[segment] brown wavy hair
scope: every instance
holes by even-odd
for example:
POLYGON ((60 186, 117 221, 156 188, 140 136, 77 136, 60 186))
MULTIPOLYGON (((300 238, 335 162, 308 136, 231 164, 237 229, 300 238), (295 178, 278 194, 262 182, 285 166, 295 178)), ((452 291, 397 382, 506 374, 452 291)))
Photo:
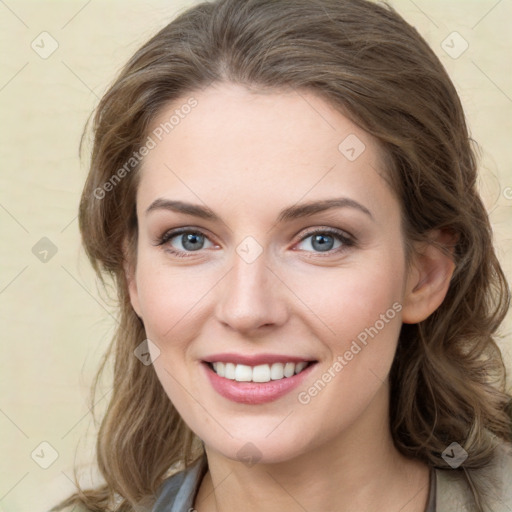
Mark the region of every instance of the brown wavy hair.
POLYGON ((93 511, 130 511, 151 503, 171 467, 189 467, 203 452, 203 444, 185 424, 164 391, 151 365, 145 367, 132 352, 146 337, 144 326, 130 305, 124 265, 136 259, 137 222, 135 204, 138 176, 138 164, 99 199, 97 193, 145 142, 151 122, 172 101, 182 99, 214 83, 229 82, 277 92, 291 89, 312 91, 376 138, 384 149, 389 179, 401 203, 402 221, 408 255, 414 241, 425 240, 430 229, 451 229, 458 238, 453 256, 456 266, 445 301, 429 318, 415 325, 403 325, 391 373, 390 430, 399 452, 438 468, 448 469, 440 453, 455 440, 470 454, 458 471, 464 474, 472 490, 477 509, 483 511, 485 490, 477 471, 491 464, 497 441, 511 441, 510 395, 507 391, 505 366, 496 340, 497 330, 510 306, 510 291, 494 250, 489 219, 476 187, 478 147, 470 137, 459 97, 443 66, 419 33, 388 5, 362 0, 222 0, 198 4, 181 14, 134 53, 97 106, 92 123, 93 142, 90 167, 79 208, 79 224, 85 250, 100 280, 112 279, 117 293, 119 324, 92 386, 91 405, 106 364, 113 359, 113 391, 97 437, 97 464, 106 484, 94 489, 81 490, 75 473, 78 491, 57 507, 78 503, 93 511))

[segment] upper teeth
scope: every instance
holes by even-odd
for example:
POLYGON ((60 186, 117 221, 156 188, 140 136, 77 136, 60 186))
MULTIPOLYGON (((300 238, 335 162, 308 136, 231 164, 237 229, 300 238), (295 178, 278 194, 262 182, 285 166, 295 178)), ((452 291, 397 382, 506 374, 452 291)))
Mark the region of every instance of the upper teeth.
POLYGON ((252 367, 247 365, 230 363, 218 362, 212 363, 214 371, 220 376, 232 380, 243 382, 268 382, 271 380, 277 380, 292 376, 304 370, 308 363, 304 362, 295 363, 291 362, 284 363, 263 364, 252 367))

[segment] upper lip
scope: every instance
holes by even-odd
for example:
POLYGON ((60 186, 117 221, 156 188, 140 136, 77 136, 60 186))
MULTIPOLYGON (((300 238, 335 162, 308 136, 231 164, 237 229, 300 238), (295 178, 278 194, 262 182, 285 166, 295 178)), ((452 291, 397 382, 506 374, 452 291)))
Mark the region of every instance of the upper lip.
POLYGON ((210 355, 202 360, 208 363, 219 362, 230 362, 236 364, 241 364, 251 366, 255 366, 264 364, 283 363, 289 362, 298 363, 303 361, 308 362, 314 361, 313 359, 288 355, 274 354, 259 354, 247 355, 232 353, 222 353, 210 355))

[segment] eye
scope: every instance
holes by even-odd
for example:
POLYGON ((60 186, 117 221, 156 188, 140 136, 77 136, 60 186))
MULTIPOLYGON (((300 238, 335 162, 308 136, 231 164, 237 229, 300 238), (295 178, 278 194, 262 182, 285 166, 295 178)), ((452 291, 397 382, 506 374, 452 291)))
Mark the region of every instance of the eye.
POLYGON ((329 228, 325 228, 320 230, 316 230, 307 234, 306 236, 302 238, 300 244, 304 244, 305 248, 300 249, 310 252, 309 248, 313 248, 313 252, 333 253, 337 253, 347 249, 347 248, 355 245, 355 241, 346 234, 340 230, 329 228))
POLYGON ((167 231, 158 241, 156 245, 165 246, 165 250, 179 257, 187 257, 187 253, 197 252, 204 248, 207 241, 210 245, 205 248, 215 245, 202 232, 185 228, 167 231))
MULTIPOLYGON (((199 252, 203 249, 215 246, 204 233, 199 230, 188 228, 181 228, 168 231, 156 240, 156 246, 163 246, 164 250, 178 257, 187 257, 192 256, 194 252, 199 252)), ((318 253, 326 253, 326 256, 342 252, 355 245, 355 241, 349 235, 342 231, 332 228, 324 228, 309 232, 303 237, 297 246, 301 250, 308 252, 318 253), (303 247, 299 247, 302 243, 303 247)))

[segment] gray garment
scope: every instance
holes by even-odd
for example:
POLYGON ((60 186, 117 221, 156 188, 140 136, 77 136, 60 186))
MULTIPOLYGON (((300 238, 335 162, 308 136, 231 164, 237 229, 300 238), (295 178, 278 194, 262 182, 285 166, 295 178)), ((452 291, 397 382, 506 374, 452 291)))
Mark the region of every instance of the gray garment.
POLYGON ((164 481, 160 488, 157 499, 151 512, 194 512, 193 503, 203 477, 207 470, 207 460, 205 455, 186 471, 182 471, 173 475, 164 481))
MULTIPOLYGON (((159 491, 157 500, 151 512, 194 512, 193 503, 203 477, 207 470, 207 461, 205 456, 204 456, 186 471, 179 472, 164 481, 159 491)), ((425 512, 436 512, 436 471, 432 468, 430 474, 430 487, 428 504, 425 512)))
POLYGON ((436 512, 437 494, 437 483, 436 470, 431 467, 430 474, 430 487, 428 501, 427 506, 424 512, 436 512))

